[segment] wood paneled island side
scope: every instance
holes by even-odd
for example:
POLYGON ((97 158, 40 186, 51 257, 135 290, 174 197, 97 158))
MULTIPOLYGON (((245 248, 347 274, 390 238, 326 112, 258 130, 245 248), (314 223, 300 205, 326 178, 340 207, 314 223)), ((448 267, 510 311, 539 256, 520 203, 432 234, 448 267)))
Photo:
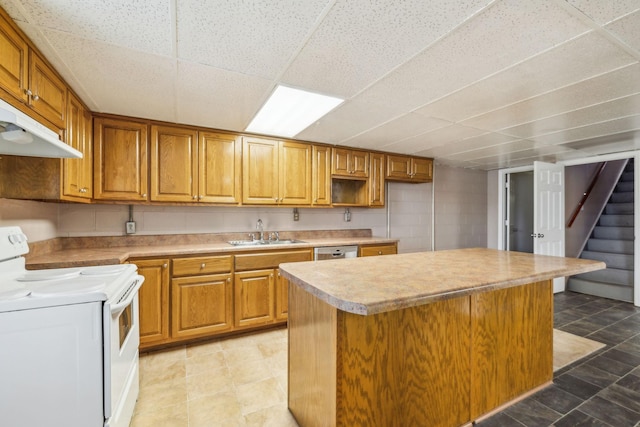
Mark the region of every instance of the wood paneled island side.
POLYGON ((463 249, 330 261, 280 264, 281 273, 289 282, 289 354, 288 407, 301 426, 465 426, 530 391, 550 384, 553 372, 553 311, 552 278, 606 268, 602 262, 483 249, 463 249))

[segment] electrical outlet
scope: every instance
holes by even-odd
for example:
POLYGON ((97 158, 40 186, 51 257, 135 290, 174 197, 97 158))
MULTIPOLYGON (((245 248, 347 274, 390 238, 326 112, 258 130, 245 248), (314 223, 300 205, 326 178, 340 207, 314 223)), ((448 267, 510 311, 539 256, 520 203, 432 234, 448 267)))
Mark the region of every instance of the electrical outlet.
POLYGON ((127 221, 126 224, 126 233, 129 234, 135 234, 136 230, 136 223, 133 221, 127 221))

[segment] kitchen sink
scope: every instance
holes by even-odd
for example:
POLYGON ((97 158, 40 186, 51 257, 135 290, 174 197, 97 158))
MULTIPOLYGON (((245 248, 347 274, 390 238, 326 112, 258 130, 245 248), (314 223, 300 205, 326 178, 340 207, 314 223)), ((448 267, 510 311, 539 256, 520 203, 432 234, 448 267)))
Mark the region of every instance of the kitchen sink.
POLYGON ((279 245, 286 244, 307 243, 301 240, 289 239, 284 239, 280 240, 232 240, 227 242, 234 246, 258 246, 279 245))

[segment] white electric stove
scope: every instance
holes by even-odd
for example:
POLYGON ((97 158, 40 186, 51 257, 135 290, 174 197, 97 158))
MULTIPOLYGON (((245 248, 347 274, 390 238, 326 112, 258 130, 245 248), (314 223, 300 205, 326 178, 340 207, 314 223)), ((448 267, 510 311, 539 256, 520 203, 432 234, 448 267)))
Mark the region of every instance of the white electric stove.
POLYGON ((0 417, 2 425, 33 427, 39 426, 82 427, 124 427, 129 425, 138 393, 138 356, 139 338, 138 291, 144 280, 134 264, 124 264, 56 269, 26 270, 24 255, 29 251, 26 237, 19 227, 0 227, 0 379, 0 417))

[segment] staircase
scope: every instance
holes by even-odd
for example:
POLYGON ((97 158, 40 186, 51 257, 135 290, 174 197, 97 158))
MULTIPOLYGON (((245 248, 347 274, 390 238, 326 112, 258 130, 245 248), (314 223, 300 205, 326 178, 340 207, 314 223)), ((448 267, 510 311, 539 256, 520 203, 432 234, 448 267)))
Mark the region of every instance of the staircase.
POLYGON ((617 300, 633 302, 634 270, 634 171, 633 158, 627 164, 607 204, 582 253, 580 258, 602 261, 607 264, 607 269, 572 276, 567 283, 567 289, 573 291, 617 300))

